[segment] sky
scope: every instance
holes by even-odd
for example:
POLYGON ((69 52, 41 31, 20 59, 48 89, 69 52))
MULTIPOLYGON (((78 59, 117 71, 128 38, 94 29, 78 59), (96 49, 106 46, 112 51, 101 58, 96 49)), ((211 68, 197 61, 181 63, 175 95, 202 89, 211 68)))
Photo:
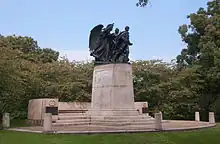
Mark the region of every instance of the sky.
POLYGON ((130 41, 134 44, 130 48, 130 58, 133 60, 139 60, 162 59, 168 62, 177 56, 180 52, 184 45, 178 32, 178 27, 183 24, 188 24, 189 20, 185 17, 189 14, 197 11, 199 7, 206 7, 207 0, 151 0, 150 4, 145 8, 139 8, 135 5, 138 0, 110 0, 106 1, 102 0, 86 0, 82 1, 78 0, 0 0, 0 16, 1 20, 0 25, 0 34, 5 35, 5 36, 14 34, 24 36, 30 36, 38 41, 38 45, 42 48, 51 48, 60 52, 60 56, 65 56, 70 60, 85 60, 92 59, 89 55, 88 40, 91 29, 98 24, 102 24, 105 26, 110 23, 115 23, 115 28, 117 27, 122 31, 127 24, 130 28, 130 41))

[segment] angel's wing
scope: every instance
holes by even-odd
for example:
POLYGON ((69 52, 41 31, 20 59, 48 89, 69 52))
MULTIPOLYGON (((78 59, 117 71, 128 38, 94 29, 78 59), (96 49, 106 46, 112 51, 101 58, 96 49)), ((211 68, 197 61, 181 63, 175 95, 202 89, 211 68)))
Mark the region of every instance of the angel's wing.
POLYGON ((91 30, 89 38, 89 50, 92 51, 96 48, 96 42, 98 38, 100 35, 100 33, 102 29, 104 26, 101 24, 100 24, 96 26, 91 30))

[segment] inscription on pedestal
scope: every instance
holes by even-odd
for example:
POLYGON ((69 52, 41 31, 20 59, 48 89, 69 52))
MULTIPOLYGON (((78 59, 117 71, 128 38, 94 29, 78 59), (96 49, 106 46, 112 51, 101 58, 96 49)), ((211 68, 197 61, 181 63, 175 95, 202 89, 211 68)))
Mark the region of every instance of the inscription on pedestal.
POLYGON ((112 70, 99 70, 95 72, 95 82, 93 86, 94 87, 101 87, 109 85, 111 85, 112 75, 112 70))
POLYGON ((58 107, 46 107, 46 113, 51 113, 53 115, 58 115, 58 107))

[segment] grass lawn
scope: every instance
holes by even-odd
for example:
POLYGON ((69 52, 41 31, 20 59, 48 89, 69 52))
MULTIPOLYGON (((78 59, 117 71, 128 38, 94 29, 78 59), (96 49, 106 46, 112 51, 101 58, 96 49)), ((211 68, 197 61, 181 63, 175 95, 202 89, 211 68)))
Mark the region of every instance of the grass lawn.
POLYGON ((216 128, 212 128, 194 131, 182 132, 175 132, 153 133, 130 134, 105 134, 83 135, 49 135, 29 133, 16 132, 12 132, 4 130, 0 131, 0 144, 219 144, 220 142, 220 124, 218 124, 216 128))

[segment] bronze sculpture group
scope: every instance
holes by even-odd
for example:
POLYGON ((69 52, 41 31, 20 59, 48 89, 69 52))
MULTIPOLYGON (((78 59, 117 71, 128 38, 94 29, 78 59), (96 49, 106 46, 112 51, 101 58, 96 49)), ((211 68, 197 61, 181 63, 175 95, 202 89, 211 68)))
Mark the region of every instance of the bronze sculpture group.
POLYGON ((95 59, 95 63, 97 64, 116 63, 129 63, 129 46, 133 44, 129 41, 129 28, 130 27, 126 26, 124 31, 121 32, 120 33, 118 28, 116 28, 114 33, 111 33, 112 29, 113 31, 114 24, 113 22, 113 24, 109 24, 104 28, 105 27, 101 24, 96 26, 92 29, 90 33, 89 42, 90 56, 93 56, 95 59))

